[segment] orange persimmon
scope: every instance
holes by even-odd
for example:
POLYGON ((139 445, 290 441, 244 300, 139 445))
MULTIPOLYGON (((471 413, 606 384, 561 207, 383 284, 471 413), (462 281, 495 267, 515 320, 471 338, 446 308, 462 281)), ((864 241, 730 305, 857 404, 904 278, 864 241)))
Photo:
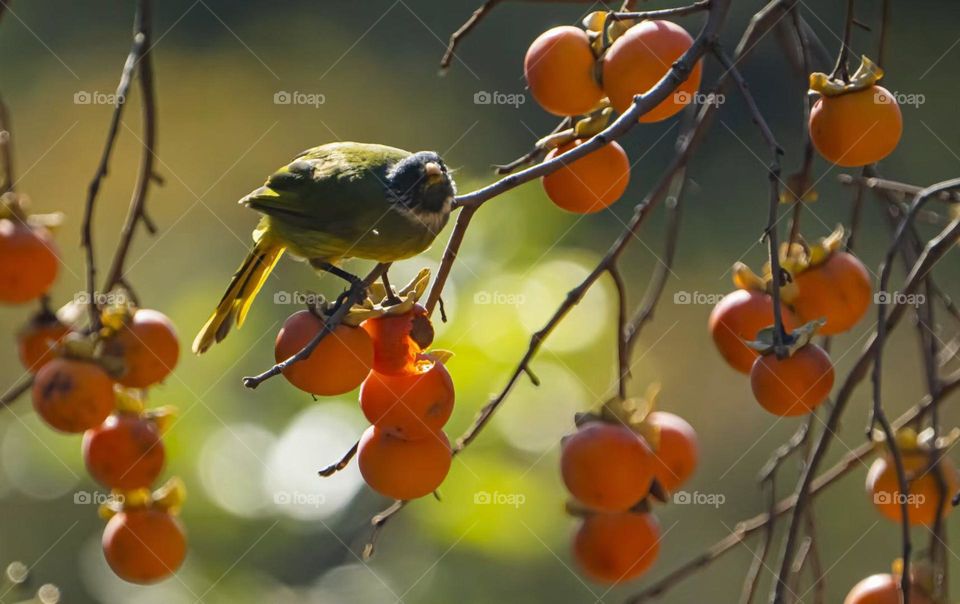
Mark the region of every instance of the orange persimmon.
POLYGON ((655 471, 653 455, 643 438, 625 426, 601 421, 591 421, 579 427, 577 431, 563 439, 561 450, 561 472, 566 487, 577 500, 586 506, 599 511, 616 512, 628 510, 648 494, 655 471))
POLYGON ((834 335, 848 331, 864 316, 871 304, 873 293, 870 275, 862 262, 853 255, 842 251, 837 251, 832 253, 826 261, 812 266, 794 276, 794 280, 798 293, 792 303, 797 314, 803 322, 825 319, 825 324, 820 327, 818 332, 823 335, 834 335))
POLYGON ((21 363, 30 373, 35 373, 43 366, 54 358, 54 347, 67 335, 71 332, 71 328, 57 319, 55 315, 41 314, 25 326, 17 335, 18 352, 21 363))
MULTIPOLYGON (((908 494, 904 497, 901 493, 893 458, 890 454, 877 458, 870 467, 866 480, 866 489, 871 496, 875 507, 884 517, 899 523, 902 518, 901 501, 905 499, 908 508, 907 512, 909 524, 933 526, 936 520, 940 493, 938 479, 933 469, 929 468, 931 461, 928 454, 922 451, 903 451, 902 458, 908 482, 908 494)), ((938 464, 945 482, 946 492, 940 514, 944 517, 952 511, 951 499, 960 487, 960 478, 954 465, 948 458, 942 457, 938 464)))
POLYGON ((359 442, 357 458, 360 471, 365 481, 373 490, 387 497, 403 500, 419 498, 436 490, 447 476, 451 463, 451 451, 449 441, 443 432, 439 431, 423 439, 412 441, 404 440, 374 426, 370 426, 363 434, 359 442))
POLYGON ((638 577, 651 567, 659 554, 660 525, 651 513, 631 513, 623 512, 606 514, 602 513, 591 515, 583 519, 575 534, 572 547, 574 558, 584 573, 593 580, 609 584, 625 582, 638 577))
POLYGON ((779 416, 797 416, 809 413, 826 400, 830 393, 835 379, 834 371, 829 355, 821 348, 814 344, 806 344, 788 357, 779 360, 774 353, 763 354, 755 361, 750 373, 751 388, 756 399, 767 411, 779 416))
MULTIPOLYGON (((324 337, 308 357, 287 367, 282 373, 289 382, 298 388, 312 394, 324 396, 333 396, 346 393, 358 387, 369 374, 374 358, 373 345, 367 332, 360 328, 341 324, 324 337)), ((275 358, 278 363, 300 352, 320 331, 324 325, 323 320, 308 310, 301 310, 288 317, 278 334, 275 344, 275 358)))
POLYGON ((129 413, 111 415, 103 424, 84 433, 82 445, 83 458, 88 471, 93 478, 106 487, 127 490, 150 487, 163 470, 165 459, 165 451, 159 430, 155 422, 129 413))
POLYGON ((179 344, 175 327, 168 317, 159 311, 148 309, 137 309, 122 327, 105 340, 105 354, 122 359, 125 371, 116 379, 119 384, 132 388, 144 388, 158 383, 167 377, 176 365, 179 357, 179 344))
MULTIPOLYGON (((564 166, 542 178, 542 185, 547 195, 555 205, 565 210, 580 214, 595 213, 611 205, 621 197, 629 184, 630 176, 630 166, 628 158, 622 147, 617 142, 610 142, 604 146, 564 166)), ((559 155, 584 143, 584 139, 576 139, 548 152, 545 162, 559 155)))
POLYGON ((830 162, 843 167, 858 167, 874 163, 888 156, 896 148, 902 133, 902 116, 897 101, 891 93, 881 86, 874 85, 865 89, 833 96, 821 96, 811 109, 809 120, 809 130, 812 142, 821 155, 830 162))
POLYGON ((371 372, 361 386, 359 398, 362 411, 371 423, 394 436, 409 440, 429 438, 445 425, 453 410, 455 395, 453 381, 443 363, 425 359, 418 363, 414 372, 392 376, 371 372))
POLYGON ((46 293, 56 278, 59 268, 58 252, 50 233, 44 227, 30 227, 18 218, 11 219, 3 218, 0 222, 0 278, 0 303, 21 304, 35 299, 46 293))
POLYGON ((33 385, 32 396, 35 410, 47 424, 60 431, 71 433, 79 433, 100 425, 114 409, 115 399, 112 380, 100 366, 92 362, 60 357, 49 361, 37 374, 33 385))
POLYGON ((645 422, 654 427, 659 433, 659 441, 654 451, 654 476, 667 493, 671 493, 689 479, 698 464, 699 452, 696 432, 686 420, 674 414, 661 411, 653 411, 646 417, 645 422))
MULTIPOLYGON (((876 574, 863 579, 854 586, 844 599, 843 604, 901 604, 902 600, 899 587, 900 579, 890 574, 876 574)), ((913 604, 932 604, 932 601, 916 584, 912 584, 909 601, 913 604)))
MULTIPOLYGON (((768 294, 755 290, 739 289, 725 296, 716 304, 709 317, 708 328, 716 347, 730 366, 741 373, 749 373, 759 353, 745 343, 755 340, 760 330, 774 324, 774 317, 772 299, 768 294)), ((781 316, 785 329, 790 331, 797 326, 797 321, 787 307, 781 304, 781 316)))
POLYGON ((157 582, 173 574, 181 565, 186 555, 186 538, 179 520, 164 510, 146 508, 135 508, 119 512, 110 519, 105 528, 102 539, 102 546, 106 560, 111 568, 120 578, 133 583, 145 584, 157 582))
POLYGON ((387 314, 364 321, 360 326, 369 334, 373 344, 373 371, 381 374, 394 375, 416 371, 415 362, 419 353, 429 347, 433 340, 434 331, 425 307, 416 303, 411 310, 400 314, 387 314))
POLYGON ((558 26, 543 32, 529 47, 524 60, 524 75, 534 99, 548 112, 562 116, 573 116, 588 113, 603 99, 604 93, 596 79, 595 72, 595 58, 586 32, 574 26, 558 26))

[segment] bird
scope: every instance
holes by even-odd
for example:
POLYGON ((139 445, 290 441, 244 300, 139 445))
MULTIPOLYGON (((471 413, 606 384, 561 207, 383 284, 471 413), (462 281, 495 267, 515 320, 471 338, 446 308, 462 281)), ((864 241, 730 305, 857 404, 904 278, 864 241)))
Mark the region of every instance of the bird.
POLYGON ((200 330, 193 343, 193 351, 198 355, 224 339, 234 324, 239 328, 243 323, 255 297, 284 252, 307 261, 316 268, 355 282, 359 279, 336 266, 343 259, 354 258, 392 262, 412 257, 428 249, 448 221, 456 194, 456 185, 449 170, 439 155, 432 151, 411 152, 379 144, 348 142, 335 142, 308 149, 271 175, 264 184, 240 200, 239 204, 263 214, 252 236, 255 245, 233 276, 227 289, 213 313, 200 330))

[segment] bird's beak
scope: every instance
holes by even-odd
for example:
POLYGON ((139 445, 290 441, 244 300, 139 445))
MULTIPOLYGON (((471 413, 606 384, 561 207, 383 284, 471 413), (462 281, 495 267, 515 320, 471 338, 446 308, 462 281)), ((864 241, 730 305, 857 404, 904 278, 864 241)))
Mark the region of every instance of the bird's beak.
POLYGON ((425 166, 425 173, 428 186, 432 186, 442 182, 445 178, 443 171, 439 164, 435 162, 428 162, 425 166))

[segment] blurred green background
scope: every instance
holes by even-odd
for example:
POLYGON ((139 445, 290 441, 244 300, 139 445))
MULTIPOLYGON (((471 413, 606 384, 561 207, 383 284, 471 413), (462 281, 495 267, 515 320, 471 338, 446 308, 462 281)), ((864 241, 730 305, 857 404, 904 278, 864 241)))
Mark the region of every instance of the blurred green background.
MULTIPOLYGON (((753 401, 747 380, 724 366, 705 333, 710 303, 700 303, 731 290, 729 267, 738 258, 760 267, 767 194, 766 151, 739 98, 729 94, 704 147, 692 163, 677 262, 664 297, 636 350, 633 389, 640 395, 653 380, 663 382, 661 407, 686 417, 699 432, 703 461, 687 491, 723 495, 722 506, 672 505, 656 509, 665 534, 660 559, 647 577, 610 591, 578 577, 567 549, 574 521, 564 515, 557 446, 577 412, 613 393, 615 300, 609 282, 595 288, 545 347, 533 366, 544 385, 521 382, 485 433, 455 463, 438 500, 417 500, 388 526, 369 565, 357 557, 369 534, 369 517, 389 503, 366 490, 354 466, 333 479, 319 480, 314 471, 340 457, 365 427, 354 395, 316 402, 278 378, 251 392, 239 380, 270 365, 278 325, 297 307, 284 303, 284 292, 335 291, 338 284, 317 278, 304 265, 284 260, 265 287, 244 328, 200 360, 185 350, 249 246, 256 216, 234 202, 303 148, 337 140, 375 141, 410 149, 436 149, 456 169, 461 192, 492 181, 489 166, 521 155, 556 123, 529 98, 520 105, 475 104, 477 93, 525 94, 521 68, 524 49, 544 28, 579 21, 588 4, 504 3, 465 42, 447 77, 436 75, 446 38, 475 8, 472 2, 402 1, 268 3, 233 0, 176 0, 156 4, 154 56, 159 104, 158 170, 166 184, 153 190, 148 208, 161 233, 137 238, 128 273, 145 305, 167 312, 179 328, 185 352, 174 375, 151 393, 151 403, 179 405, 182 417, 167 436, 169 475, 182 475, 190 492, 183 514, 192 551, 177 578, 147 588, 128 585, 110 574, 100 552, 96 500, 105 494, 84 474, 78 438, 55 434, 38 421, 26 399, 0 413, 0 563, 24 560, 38 582, 56 582, 68 602, 272 602, 616 602, 687 559, 766 506, 754 479, 769 453, 793 432, 799 420, 776 420, 753 401), (477 503, 486 494, 513 495, 519 505, 477 503), (294 93, 316 104, 276 104, 277 93, 294 93)), ((459 435, 491 394, 501 388, 532 334, 602 254, 669 159, 678 128, 677 119, 636 128, 623 143, 635 165, 628 195, 608 212, 584 218, 557 211, 534 182, 489 203, 474 221, 445 297, 450 322, 440 326, 436 346, 457 352, 450 364, 459 400, 447 434, 459 435)), ((18 185, 40 211, 64 210, 68 220, 57 236, 64 264, 53 298, 63 303, 83 289, 79 231, 83 199, 101 150, 112 107, 95 101, 113 92, 128 46, 133 3, 13 3, 0 26, 0 88, 12 114, 18 185), (94 103, 74 102, 84 92, 94 103)), ((953 24, 960 6, 945 2, 894 2, 886 87, 925 102, 903 107, 905 133, 899 148, 880 168, 888 177, 925 185, 960 173, 960 122, 955 117, 960 53, 953 24)), ((864 468, 859 468, 816 501, 828 601, 836 603, 859 578, 886 570, 899 552, 898 528, 876 515, 863 489, 864 468)), ((790 70, 771 34, 741 67, 786 151, 787 172, 799 164, 803 80, 790 70)), ((140 153, 138 99, 133 98, 97 209, 95 235, 100 263, 107 263, 123 218, 140 153)), ((667 603, 735 602, 758 541, 754 538, 662 598, 667 603)), ((915 336, 905 321, 888 346, 885 400, 892 414, 919 402, 923 394, 915 336)), ((835 182, 838 171, 817 159, 820 199, 803 218, 804 235, 820 237, 849 217, 852 193, 835 182)), ((663 253, 663 208, 653 213, 624 259, 624 271, 636 301, 663 253)), ((868 196, 859 244, 864 261, 876 271, 890 228, 877 203, 868 196)), ((839 47, 843 2, 803 2, 805 14, 832 53, 839 47)), ((31 309, 1 308, 0 331, 11 344, 0 351, 0 384, 11 384, 22 374, 11 341, 31 309)), ((861 387, 827 461, 861 444, 870 390, 861 387)), ((873 311, 858 329, 834 341, 833 358, 844 376, 873 320, 873 311)), ((759 2, 738 2, 722 39, 731 48, 759 2)), ((396 265, 394 283, 438 262, 442 242, 425 256, 396 265)), ((940 284, 956 296, 960 272, 954 255, 937 267, 940 284)), ((875 35, 857 31, 852 50, 875 56, 875 35)), ((778 486, 785 495, 794 486, 797 463, 788 463, 778 486)), ((879 3, 862 4, 861 21, 877 26, 879 3)), ((916 529, 918 549, 926 548, 928 531, 916 529)), ((705 83, 715 80, 717 65, 707 64, 705 83)), ((947 405, 944 418, 952 426, 958 415, 947 405)), ((700 16, 683 20, 693 30, 700 16)))

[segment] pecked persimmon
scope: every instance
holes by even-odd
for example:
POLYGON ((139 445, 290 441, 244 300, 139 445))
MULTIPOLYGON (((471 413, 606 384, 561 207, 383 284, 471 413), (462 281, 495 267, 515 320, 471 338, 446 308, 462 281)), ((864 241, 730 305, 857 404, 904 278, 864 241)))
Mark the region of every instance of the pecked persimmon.
POLYGON ((870 307, 873 295, 870 275, 861 261, 852 254, 842 251, 837 251, 832 253, 826 261, 812 266, 798 273, 794 278, 798 293, 792 303, 797 314, 803 322, 807 322, 824 318, 826 323, 817 330, 823 335, 836 335, 847 331, 860 321, 870 307))
POLYGON ((175 327, 168 317, 159 311, 148 309, 137 309, 121 328, 105 340, 105 354, 119 358, 123 361, 124 371, 116 380, 122 385, 133 388, 144 388, 158 383, 167 377, 176 365, 179 357, 179 344, 175 327))
POLYGON ((59 269, 58 251, 51 235, 45 228, 28 226, 20 219, 2 218, 0 222, 0 261, 0 303, 19 304, 31 301, 46 293, 55 280, 59 269))
POLYGON ((384 375, 394 375, 417 371, 415 366, 418 354, 431 345, 434 333, 426 308, 417 303, 410 311, 398 314, 388 314, 366 320, 360 325, 371 337, 373 344, 373 371, 384 375))
POLYGON ((58 357, 47 363, 36 375, 32 392, 33 404, 36 411, 46 423, 58 430, 69 433, 79 433, 100 425, 114 409, 115 399, 112 380, 100 366, 89 361, 58 357))
POLYGON ((829 355, 821 348, 814 344, 806 344, 794 352, 792 356, 780 360, 774 353, 764 354, 756 359, 750 373, 751 387, 756 400, 768 411, 779 416, 799 416, 811 412, 828 398, 834 384, 835 374, 829 355))
MULTIPOLYGON (((357 388, 368 375, 373 364, 374 352, 370 337, 365 330, 340 324, 324 338, 308 357, 287 367, 282 373, 290 383, 302 390, 316 395, 331 396, 343 394, 357 388)), ((308 310, 301 310, 288 317, 278 334, 275 344, 275 358, 278 363, 291 357, 304 348, 324 328, 323 320, 308 310)))
POLYGON ((577 431, 563 439, 561 450, 561 472, 566 487, 575 498, 587 507, 604 512, 616 512, 628 510, 648 494, 655 471, 654 456, 642 437, 625 426, 601 421, 592 421, 579 427, 577 431))
POLYGON ((649 413, 645 421, 658 430, 659 438, 658 446, 654 450, 654 476, 667 493, 671 493, 689 479, 698 464, 699 452, 696 432, 688 422, 675 414, 659 411, 649 413))
POLYGON ((82 448, 84 461, 88 471, 93 478, 106 487, 127 490, 150 487, 161 473, 165 460, 165 451, 159 430, 155 422, 129 413, 110 415, 103 424, 84 433, 82 448))
MULTIPOLYGON (((708 328, 716 347, 730 366, 741 373, 749 373, 759 353, 745 343, 755 340, 760 330, 774 324, 774 317, 772 299, 768 294, 757 290, 739 289, 725 296, 716 304, 709 317, 708 328)), ((797 320, 787 307, 781 304, 781 316, 785 329, 791 332, 797 325, 797 320)))
POLYGON ((391 435, 408 440, 429 438, 443 427, 452 413, 455 395, 453 382, 443 363, 425 359, 417 363, 415 370, 410 373, 392 376, 371 372, 362 384, 359 397, 362 411, 369 421, 391 435))
MULTIPOLYGON (((646 93, 664 77, 673 65, 693 44, 693 39, 685 29, 670 21, 646 20, 632 27, 623 35, 613 42, 603 59, 603 87, 612 105, 618 112, 623 113, 632 105, 635 95, 646 93)), ((639 122, 648 123, 662 121, 677 113, 693 100, 699 88, 702 75, 702 61, 697 61, 686 80, 678 86, 672 94, 639 118, 639 122)))
MULTIPOLYGON (((899 585, 900 579, 890 574, 876 574, 863 579, 854 586, 844 599, 843 604, 901 604, 902 600, 899 585)), ((910 603, 915 604, 929 604, 933 602, 915 583, 910 590, 910 603)))
POLYGON ((42 314, 26 325, 17 335, 18 351, 22 365, 30 372, 35 373, 43 366, 54 358, 54 347, 71 332, 71 327, 61 322, 53 315, 42 314))
POLYGON ((572 548, 574 557, 584 574, 596 581, 609 584, 622 583, 638 577, 650 568, 658 556, 660 535, 659 524, 651 513, 622 513, 594 514, 583 519, 574 537, 572 548))
POLYGON ((374 490, 384 496, 402 500, 419 498, 436 490, 447 476, 451 463, 451 451, 449 441, 443 432, 439 431, 425 438, 413 441, 403 440, 375 426, 370 426, 363 434, 359 442, 358 455, 358 465, 365 482, 374 490))
POLYGON ((148 508, 134 508, 119 512, 110 519, 105 528, 102 539, 102 546, 106 560, 113 571, 121 578, 132 583, 147 584, 156 582, 173 574, 181 565, 186 555, 186 536, 178 519, 164 510, 148 508))
POLYGON ((821 155, 830 162, 843 167, 859 167, 874 163, 888 156, 896 148, 902 133, 902 116, 897 101, 889 91, 877 84, 861 90, 832 96, 821 96, 810 110, 809 129, 812 142, 821 155))
MULTIPOLYGON (((931 526, 936 522, 938 504, 941 500, 938 480, 934 470, 929 467, 931 460, 928 454, 919 450, 914 451, 903 451, 902 458, 908 481, 908 492, 906 497, 902 496, 897 477, 894 461, 891 455, 877 458, 871 466, 867 474, 866 487, 877 510, 885 517, 896 522, 901 522, 902 516, 901 501, 905 499, 908 507, 907 514, 909 524, 931 526)), ((946 494, 942 502, 941 513, 944 517, 952 511, 951 499, 960 487, 960 478, 954 465, 948 458, 942 457, 938 465, 945 482, 946 494)))
MULTIPOLYGON (((542 178, 542 184, 546 193, 553 203, 564 210, 580 214, 595 213, 609 206, 618 200, 624 194, 630 179, 630 166, 628 158, 622 147, 617 142, 610 142, 604 146, 566 165, 542 178)), ((545 162, 584 143, 584 139, 576 139, 548 152, 545 162)))
POLYGON ((605 96, 595 77, 595 58, 586 32, 573 26, 558 26, 550 29, 540 35, 529 47, 524 60, 524 72, 530 91, 537 102, 548 112, 562 116, 575 116, 590 112, 605 96))

